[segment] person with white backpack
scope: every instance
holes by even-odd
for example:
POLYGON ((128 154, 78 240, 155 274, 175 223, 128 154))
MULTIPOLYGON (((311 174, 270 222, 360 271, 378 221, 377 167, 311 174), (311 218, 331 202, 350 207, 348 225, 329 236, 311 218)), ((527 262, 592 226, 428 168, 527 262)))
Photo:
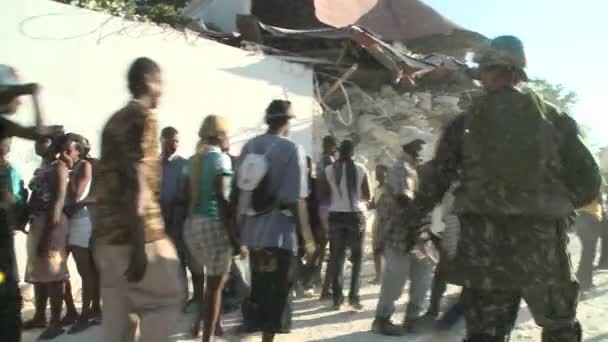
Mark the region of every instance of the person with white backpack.
POLYGON ((291 295, 293 286, 296 280, 298 244, 299 236, 303 239, 308 259, 314 253, 315 243, 307 219, 305 199, 308 195, 306 156, 302 148, 288 138, 289 123, 294 117, 290 101, 272 100, 266 111, 265 120, 268 125, 268 132, 250 140, 243 148, 238 162, 236 179, 238 195, 237 221, 240 227, 240 236, 242 243, 250 249, 251 267, 251 291, 245 315, 245 329, 249 332, 263 332, 262 341, 267 342, 273 341, 276 334, 289 333, 291 326, 291 295))

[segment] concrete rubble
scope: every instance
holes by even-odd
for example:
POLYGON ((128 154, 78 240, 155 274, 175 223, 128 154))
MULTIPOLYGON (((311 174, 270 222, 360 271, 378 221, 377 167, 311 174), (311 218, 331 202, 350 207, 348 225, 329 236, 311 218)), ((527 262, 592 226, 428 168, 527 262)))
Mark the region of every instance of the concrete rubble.
MULTIPOLYGON (((357 143, 357 154, 361 161, 365 162, 369 170, 374 170, 375 165, 380 163, 390 165, 400 153, 400 147, 398 133, 400 127, 404 125, 411 125, 433 134, 436 140, 446 122, 462 111, 462 107, 466 102, 462 100, 468 92, 467 88, 445 90, 437 89, 414 90, 401 92, 390 85, 385 85, 376 91, 366 91, 353 84, 345 84, 341 91, 337 91, 330 99, 323 103, 324 111, 323 115, 327 130, 333 134, 338 140, 351 139, 357 143), (330 104, 340 104, 335 107, 330 104)), ((434 142, 427 145, 423 151, 423 160, 430 160, 434 151, 434 142)), ((324 83, 321 87, 321 93, 330 86, 324 83)))

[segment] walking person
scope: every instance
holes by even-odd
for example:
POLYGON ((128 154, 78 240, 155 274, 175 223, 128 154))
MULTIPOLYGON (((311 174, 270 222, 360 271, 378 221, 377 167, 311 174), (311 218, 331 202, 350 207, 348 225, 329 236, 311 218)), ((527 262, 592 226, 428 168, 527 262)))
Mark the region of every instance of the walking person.
MULTIPOLYGON (((337 152, 337 140, 332 136, 324 136, 322 144, 322 153, 321 158, 317 164, 316 174, 319 198, 319 212, 321 228, 325 238, 325 242, 321 247, 324 251, 328 243, 331 245, 329 221, 329 208, 331 204, 331 198, 329 194, 322 194, 320 187, 325 180, 325 169, 334 163, 337 152)), ((332 281, 331 276, 331 261, 328 261, 326 269, 320 299, 323 300, 330 299, 331 285, 332 281)))
POLYGON ((184 224, 188 211, 188 201, 187 197, 188 189, 187 177, 183 176, 187 165, 187 160, 177 154, 180 140, 178 131, 173 127, 169 126, 161 129, 161 184, 160 203, 167 234, 176 247, 180 262, 183 277, 184 293, 184 310, 191 304, 197 305, 201 302, 204 283, 204 273, 190 259, 188 249, 184 240, 184 224), (188 296, 187 268, 191 273, 193 296, 189 301, 188 296))
POLYGON ((97 173, 96 200, 94 232, 95 246, 94 255, 100 274, 103 305, 102 342, 132 341, 135 333, 129 315, 134 314, 138 316, 140 325, 140 340, 148 342, 167 342, 173 330, 183 299, 179 261, 174 245, 166 235, 160 205, 160 152, 158 146, 158 123, 154 110, 158 105, 162 92, 161 70, 155 62, 147 58, 138 58, 131 65, 128 72, 128 87, 134 99, 110 117, 102 132, 101 157, 97 173))
POLYGON ((74 165, 73 159, 66 153, 59 153, 66 139, 65 136, 60 136, 52 143, 53 155, 58 154, 58 158, 54 161, 38 170, 30 185, 33 191, 30 206, 33 214, 27 241, 28 256, 27 260, 25 281, 41 289, 37 292, 42 294, 39 299, 44 301, 44 308, 36 308, 41 311, 46 309, 46 296, 47 294, 51 305, 51 319, 48 326, 39 338, 45 340, 52 339, 64 333, 61 321, 61 315, 64 297, 64 290, 65 284, 69 277, 67 266, 67 259, 68 221, 64 211, 67 192, 69 171, 74 165))
POLYGON ((597 253, 597 245, 603 232, 602 229, 605 229, 603 223, 603 213, 599 198, 579 210, 574 225, 576 233, 580 240, 582 247, 581 255, 576 276, 580 284, 580 290, 583 292, 593 288, 593 274, 594 264, 597 253))
POLYGON ((371 203, 370 209, 375 210, 375 216, 372 228, 372 250, 374 262, 375 276, 370 282, 371 285, 380 284, 382 276, 383 244, 387 226, 387 218, 393 214, 386 211, 387 206, 383 203, 387 185, 386 181, 388 169, 384 164, 378 164, 376 167, 375 175, 377 183, 371 203))
POLYGON ((542 340, 554 342, 576 342, 582 340, 582 328, 576 317, 579 287, 572 270, 567 247, 568 242, 569 218, 577 208, 587 205, 599 197, 601 182, 599 169, 592 155, 582 142, 575 121, 545 101, 532 91, 517 86, 527 79, 525 71, 526 61, 522 42, 514 36, 502 36, 492 40, 488 49, 475 57, 479 64, 477 75, 486 91, 465 114, 457 117, 447 126, 439 142, 430 172, 425 175, 415 199, 415 215, 422 217, 440 200, 453 182, 459 180, 461 184, 455 193, 455 212, 461 222, 461 231, 447 279, 450 283, 463 286, 463 302, 467 327, 466 342, 507 341, 517 319, 521 299, 525 300, 536 321, 542 328, 542 340))
POLYGON ((250 249, 251 277, 251 291, 246 310, 246 329, 251 332, 262 331, 262 342, 273 342, 276 334, 290 333, 292 316, 291 296, 297 273, 298 236, 303 237, 308 260, 314 252, 315 243, 306 219, 305 200, 308 192, 305 154, 301 148, 288 138, 290 122, 294 117, 291 102, 282 100, 272 100, 266 111, 265 120, 268 126, 268 132, 252 139, 243 147, 237 168, 238 202, 237 219, 240 225, 241 242, 250 249), (251 192, 245 191, 243 186, 256 178, 260 181, 251 192), (249 202, 246 195, 250 195, 255 199, 249 202), (257 171, 265 169, 264 163, 267 167, 265 174, 257 171), (255 176, 265 176, 261 179, 255 176))
MULTIPOLYGON (((418 238, 416 230, 409 228, 408 221, 413 219, 410 215, 410 208, 418 186, 418 178, 419 156, 423 147, 431 138, 430 134, 410 126, 403 126, 399 132, 402 149, 402 155, 389 170, 387 177, 387 190, 384 196, 383 210, 387 211, 386 234, 382 243, 385 263, 379 300, 376 309, 376 316, 371 328, 375 333, 392 336, 399 336, 404 334, 404 328, 414 333, 423 313, 427 293, 431 284, 433 263, 428 257, 422 257, 415 252, 415 248, 418 238), (410 281, 409 300, 406 309, 405 319, 402 325, 396 325, 391 322, 391 317, 395 310, 395 303, 401 295, 408 277, 410 281)), ((411 225, 421 227, 420 219, 411 225)))
POLYGON ((94 263, 91 247, 92 226, 90 213, 85 200, 89 194, 93 172, 89 154, 90 150, 90 145, 87 139, 80 135, 73 133, 68 133, 60 151, 72 160, 73 165, 69 178, 66 205, 64 211, 68 219, 68 250, 73 256, 76 263, 77 269, 82 281, 82 307, 80 315, 68 333, 75 334, 84 331, 94 324, 100 313, 93 310, 99 310, 99 303, 94 305, 95 299, 99 297, 99 279, 98 272, 94 263))
MULTIPOLYGON (((231 218, 229 201, 231 189, 232 166, 230 157, 222 151, 227 149, 229 145, 227 120, 222 116, 211 115, 206 117, 199 131, 200 140, 197 146, 197 152, 190 160, 189 176, 190 180, 190 211, 189 222, 186 228, 185 235, 190 254, 205 270, 207 284, 204 297, 204 306, 200 309, 204 318, 204 326, 202 338, 203 342, 211 341, 220 320, 222 293, 230 272, 234 252, 239 253, 242 258, 247 257, 247 250, 240 242, 235 231, 234 223, 231 218)), ((201 315, 199 314, 193 328, 193 335, 197 336, 201 315)))
MULTIPOLYGON (((61 132, 63 127, 57 126, 42 126, 42 116, 39 103, 39 97, 40 87, 36 84, 20 84, 15 69, 7 65, 0 64, 0 139, 19 137, 31 140, 35 140, 61 132), (22 103, 20 98, 25 95, 31 95, 34 103, 36 127, 25 127, 6 118, 6 116, 14 115, 22 103)), ((0 284, 0 336, 12 341, 20 341, 22 328, 21 315, 22 300, 19 288, 19 278, 17 274, 13 233, 8 225, 2 225, 0 235, 0 276, 3 280, 0 284)), ((9 216, 15 208, 10 203, 5 201, 11 196, 7 196, 1 203, 7 207, 9 216)))
POLYGON ((344 264, 346 257, 346 250, 350 248, 352 266, 349 299, 349 303, 354 310, 362 310, 359 294, 363 247, 366 221, 366 213, 371 197, 368 172, 363 165, 354 161, 354 146, 351 140, 344 140, 339 149, 340 157, 334 164, 326 167, 325 172, 325 184, 321 186, 325 194, 331 194, 330 217, 329 215, 331 246, 330 253, 331 271, 334 309, 339 310, 344 302, 343 289, 343 278, 344 264))

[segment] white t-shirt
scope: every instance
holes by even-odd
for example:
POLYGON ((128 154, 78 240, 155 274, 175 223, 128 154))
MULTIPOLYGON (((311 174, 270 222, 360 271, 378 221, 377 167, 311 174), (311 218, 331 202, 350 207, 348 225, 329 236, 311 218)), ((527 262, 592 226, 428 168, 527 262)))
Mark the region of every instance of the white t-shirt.
POLYGON ((364 180, 369 181, 368 173, 364 165, 355 162, 356 174, 356 188, 353 194, 353 202, 351 206, 347 184, 346 167, 342 167, 342 174, 339 186, 340 191, 338 191, 338 187, 334 173, 334 166, 332 165, 326 167, 325 171, 328 183, 331 189, 331 204, 329 210, 331 212, 363 212, 367 210, 367 202, 362 199, 362 185, 364 180))

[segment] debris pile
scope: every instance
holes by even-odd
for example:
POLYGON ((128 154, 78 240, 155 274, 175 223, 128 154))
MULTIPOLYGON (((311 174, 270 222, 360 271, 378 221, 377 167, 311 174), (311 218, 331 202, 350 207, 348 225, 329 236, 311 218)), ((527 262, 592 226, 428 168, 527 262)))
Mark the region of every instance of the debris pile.
MULTIPOLYGON (((390 165, 401 151, 398 134, 399 128, 404 125, 414 126, 433 134, 437 138, 444 125, 460 112, 466 106, 469 89, 463 88, 459 90, 421 89, 400 92, 390 85, 384 85, 377 91, 366 91, 352 83, 345 83, 340 90, 321 103, 324 109, 323 114, 327 128, 338 140, 350 139, 357 143, 357 153, 371 171, 377 163, 381 163, 390 165)), ((423 159, 428 160, 433 157, 434 143, 427 144, 423 152, 423 159)), ((319 87, 322 95, 329 84, 324 84, 319 87)))

